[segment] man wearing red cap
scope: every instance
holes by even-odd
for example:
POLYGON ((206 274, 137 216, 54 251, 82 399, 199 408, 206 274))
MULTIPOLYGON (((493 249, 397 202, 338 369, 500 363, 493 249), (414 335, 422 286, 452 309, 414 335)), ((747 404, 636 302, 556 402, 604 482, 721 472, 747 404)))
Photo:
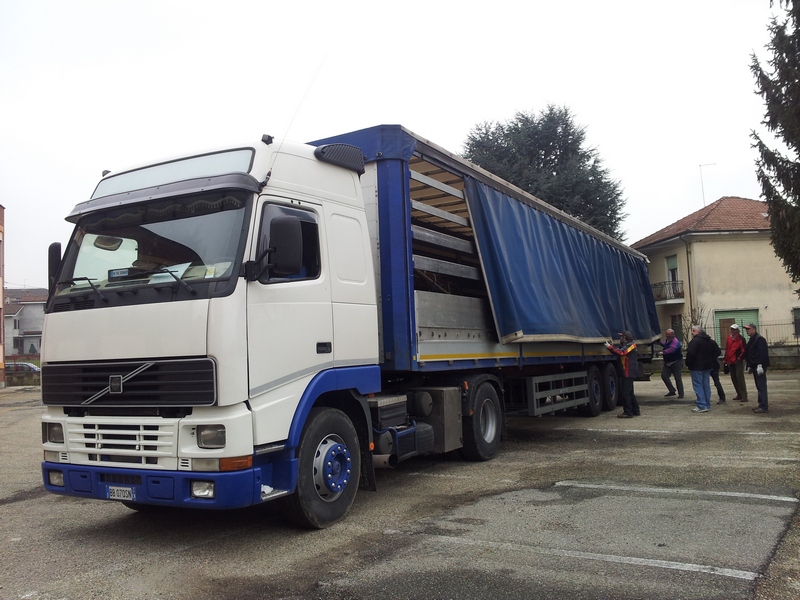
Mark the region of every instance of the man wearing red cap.
POLYGON ((622 366, 621 393, 623 404, 623 412, 618 415, 619 418, 630 418, 640 415, 640 408, 634 393, 634 379, 639 376, 638 355, 634 341, 632 332, 626 330, 620 333, 620 342, 619 347, 613 345, 609 342, 605 342, 606 348, 611 352, 619 356, 622 366))
POLYGON ((758 406, 752 410, 756 413, 768 413, 768 404, 767 381, 766 371, 769 366, 768 346, 765 339, 758 333, 756 324, 750 323, 744 327, 750 339, 745 348, 747 370, 753 374, 755 385, 758 392, 758 406))

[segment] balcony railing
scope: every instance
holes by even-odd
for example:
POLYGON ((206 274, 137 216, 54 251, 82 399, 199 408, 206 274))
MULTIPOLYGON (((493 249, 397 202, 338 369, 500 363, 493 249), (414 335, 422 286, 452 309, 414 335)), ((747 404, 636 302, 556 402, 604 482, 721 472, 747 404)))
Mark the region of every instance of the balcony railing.
POLYGON ((655 301, 681 300, 684 299, 683 281, 667 281, 665 282, 656 283, 651 285, 655 301))

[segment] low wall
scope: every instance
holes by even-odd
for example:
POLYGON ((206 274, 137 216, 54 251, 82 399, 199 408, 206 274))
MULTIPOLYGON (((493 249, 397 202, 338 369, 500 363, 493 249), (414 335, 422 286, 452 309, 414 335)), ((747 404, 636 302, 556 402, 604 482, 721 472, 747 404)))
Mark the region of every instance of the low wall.
POLYGON ((40 386, 40 373, 28 372, 23 372, 17 373, 5 372, 5 383, 6 387, 23 386, 40 386))
POLYGON ((770 368, 775 369, 800 369, 800 346, 773 346, 769 348, 770 368))

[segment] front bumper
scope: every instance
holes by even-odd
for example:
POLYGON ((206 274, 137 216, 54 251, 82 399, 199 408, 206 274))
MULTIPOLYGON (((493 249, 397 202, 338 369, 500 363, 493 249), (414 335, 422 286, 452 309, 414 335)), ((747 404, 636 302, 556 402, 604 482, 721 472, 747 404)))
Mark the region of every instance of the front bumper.
POLYGON ((44 484, 48 491, 58 494, 103 500, 127 500, 133 503, 204 509, 234 509, 254 505, 287 494, 294 489, 286 480, 278 490, 273 484, 273 475, 276 471, 287 472, 275 464, 262 465, 245 470, 229 472, 165 471, 98 467, 50 462, 42 462, 42 473, 44 484), (215 491, 215 498, 198 498, 191 496, 192 482, 213 482, 215 491), (63 475, 64 486, 51 485, 50 480, 50 471, 60 471, 63 475))

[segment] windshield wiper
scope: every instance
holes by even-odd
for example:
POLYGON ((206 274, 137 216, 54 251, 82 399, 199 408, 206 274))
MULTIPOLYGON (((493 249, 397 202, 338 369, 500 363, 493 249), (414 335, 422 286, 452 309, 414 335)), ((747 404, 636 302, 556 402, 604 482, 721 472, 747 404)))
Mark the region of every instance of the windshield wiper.
POLYGON ((86 281, 92 289, 103 302, 108 302, 108 300, 97 287, 93 283, 94 279, 91 279, 87 277, 78 277, 58 282, 59 284, 68 283, 73 284, 79 281, 86 281))
POLYGON ((173 272, 166 267, 152 271, 153 274, 167 273, 173 277, 173 279, 185 289, 193 295, 197 295, 197 290, 191 286, 173 272))

